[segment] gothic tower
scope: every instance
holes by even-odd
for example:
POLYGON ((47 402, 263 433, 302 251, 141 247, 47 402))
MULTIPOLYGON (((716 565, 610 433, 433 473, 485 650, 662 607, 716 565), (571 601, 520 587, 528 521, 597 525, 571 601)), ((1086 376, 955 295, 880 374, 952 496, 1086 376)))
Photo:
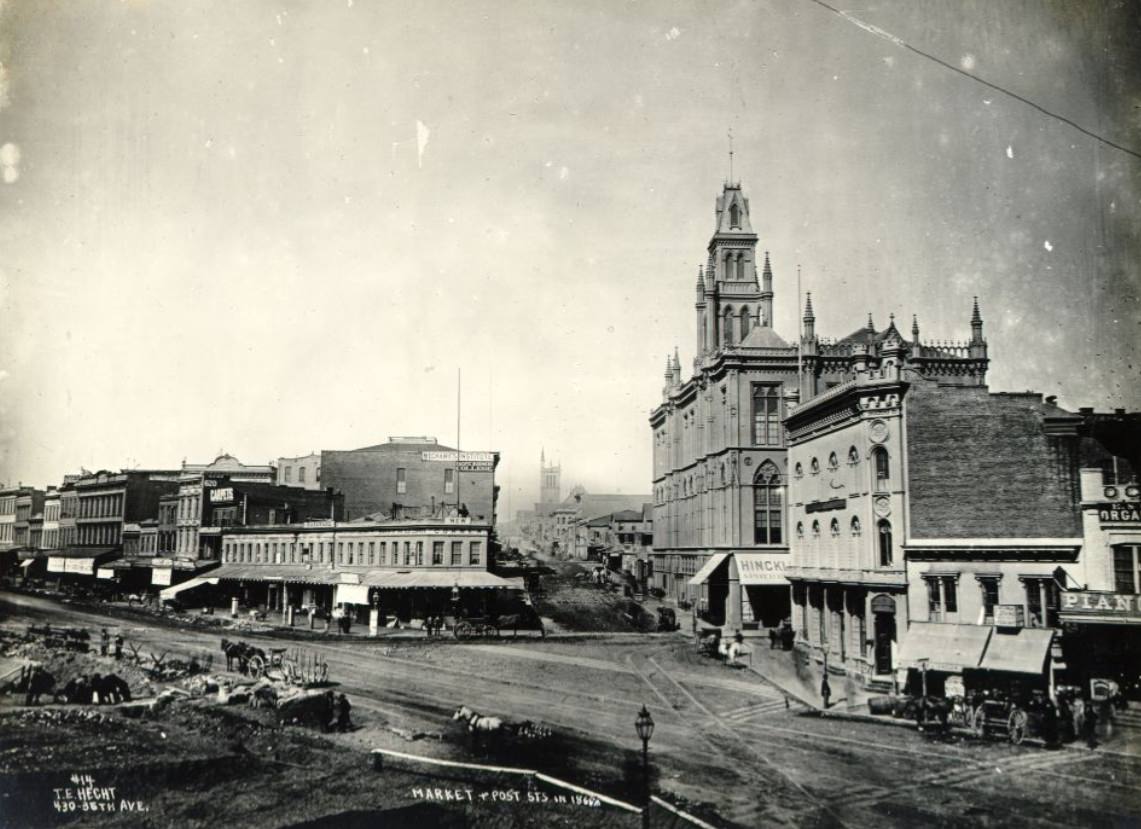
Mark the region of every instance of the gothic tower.
POLYGON ((757 237, 751 225, 749 200, 744 196, 739 183, 726 182, 715 204, 715 229, 707 248, 708 257, 705 269, 698 272, 696 307, 698 326, 698 355, 708 356, 727 346, 735 346, 745 341, 752 329, 759 327, 770 327, 772 323, 772 271, 766 254, 763 269, 763 285, 758 282, 758 264, 756 260, 757 237))
POLYGON ((541 453, 541 467, 540 502, 549 505, 558 504, 561 499, 561 465, 555 464, 547 465, 545 458, 545 448, 541 453))

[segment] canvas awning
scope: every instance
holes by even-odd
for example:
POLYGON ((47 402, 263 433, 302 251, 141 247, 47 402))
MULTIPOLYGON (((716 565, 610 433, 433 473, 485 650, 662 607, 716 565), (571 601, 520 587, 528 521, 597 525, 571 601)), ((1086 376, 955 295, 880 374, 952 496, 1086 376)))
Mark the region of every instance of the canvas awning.
POLYGON ((1023 628, 1014 633, 994 632, 979 667, 983 669, 1037 675, 1043 675, 1053 639, 1054 633, 1052 629, 1023 628))
POLYGON ((343 604, 366 605, 370 604, 368 595, 369 589, 368 585, 362 584, 337 584, 334 604, 343 604))
POLYGON ((211 578, 224 580, 285 582, 311 584, 335 584, 340 580, 338 572, 325 565, 242 565, 225 564, 210 573, 211 578))
POLYGON ((172 598, 184 591, 207 584, 217 584, 218 579, 210 577, 195 577, 179 584, 164 588, 159 593, 159 597, 163 600, 172 598))
POLYGON ((383 589, 418 588, 451 588, 457 586, 462 589, 524 589, 523 578, 505 579, 483 570, 402 570, 392 571, 368 570, 361 578, 367 585, 383 589))
POLYGON ((921 660, 927 659, 927 667, 932 670, 961 673, 964 668, 978 668, 992 633, 990 626, 913 622, 908 629, 898 653, 898 663, 900 667, 921 668, 921 660))
POLYGON ((714 553, 688 582, 692 586, 699 586, 707 581, 715 570, 725 561, 729 554, 727 553, 714 553))
POLYGON ((25 569, 29 567, 34 563, 35 559, 28 559, 23 561, 19 565, 20 567, 25 569))
POLYGON ((734 553, 741 584, 747 586, 788 586, 789 582, 784 573, 791 556, 787 553, 734 553))

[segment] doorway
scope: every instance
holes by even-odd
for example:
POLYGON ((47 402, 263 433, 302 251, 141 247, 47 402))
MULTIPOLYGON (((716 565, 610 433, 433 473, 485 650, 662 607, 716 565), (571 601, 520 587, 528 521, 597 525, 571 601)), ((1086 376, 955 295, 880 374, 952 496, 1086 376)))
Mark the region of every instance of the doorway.
POLYGON ((875 622, 874 652, 875 670, 876 675, 888 675, 892 673, 892 645, 895 640, 896 632, 895 612, 874 612, 875 622))

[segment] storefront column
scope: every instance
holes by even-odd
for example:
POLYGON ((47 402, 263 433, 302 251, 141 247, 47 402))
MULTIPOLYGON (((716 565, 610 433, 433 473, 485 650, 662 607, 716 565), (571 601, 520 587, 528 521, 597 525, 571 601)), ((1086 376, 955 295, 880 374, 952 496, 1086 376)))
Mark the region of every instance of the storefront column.
POLYGON ((742 591, 735 563, 731 561, 730 565, 725 623, 726 627, 734 631, 740 630, 742 626, 742 591))

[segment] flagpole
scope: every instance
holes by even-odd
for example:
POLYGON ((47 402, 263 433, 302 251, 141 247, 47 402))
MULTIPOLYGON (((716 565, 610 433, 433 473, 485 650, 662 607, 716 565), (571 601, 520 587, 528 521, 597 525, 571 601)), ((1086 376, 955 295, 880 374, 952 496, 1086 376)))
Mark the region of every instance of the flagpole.
POLYGON ((457 511, 457 517, 459 514, 461 502, 460 497, 460 452, 461 428, 461 409, 462 387, 462 369, 457 367, 457 417, 456 428, 455 483, 455 491, 457 511))

